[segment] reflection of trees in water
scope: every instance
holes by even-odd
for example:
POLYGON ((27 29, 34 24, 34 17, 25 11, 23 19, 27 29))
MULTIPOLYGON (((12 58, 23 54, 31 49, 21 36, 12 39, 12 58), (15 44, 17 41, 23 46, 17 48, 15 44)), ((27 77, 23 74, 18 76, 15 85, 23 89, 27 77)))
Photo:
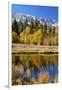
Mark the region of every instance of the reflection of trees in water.
MULTIPOLYGON (((17 84, 18 83, 18 84, 32 84, 32 83, 40 83, 41 82, 42 83, 42 82, 45 83, 49 81, 48 79, 51 79, 49 78, 49 72, 47 72, 47 70, 45 71, 45 70, 48 67, 49 64, 50 66, 55 66, 55 65, 58 65, 58 55, 49 54, 49 55, 48 54, 13 54, 13 56, 12 56, 12 66, 13 68, 12 68, 12 82, 13 84, 17 84), (45 72, 44 75, 41 75, 39 74, 40 77, 39 78, 43 77, 44 79, 40 79, 40 80, 44 80, 44 81, 39 81, 38 77, 37 79, 34 79, 35 78, 35 76, 34 77, 32 81, 32 76, 35 75, 35 73, 39 73, 40 72, 40 70, 43 71, 41 70, 43 68, 45 72), (48 79, 45 78, 48 77, 48 79), (46 80, 48 80, 48 81, 46 81, 46 80), (36 72, 34 73, 34 72, 36 72), (35 80, 33 81, 33 80, 35 80), (45 69, 44 68, 45 68, 45 69), (47 73, 47 74, 46 74, 47 73), (45 80, 44 79, 45 79, 45 80), (37 80, 37 81, 36 81, 37 80)), ((52 80, 51 82, 53 82, 52 80)), ((38 75, 38 74, 37 74, 38 75)), ((57 75, 56 75, 57 76, 57 75)), ((51 76, 50 76, 51 77, 51 76)))

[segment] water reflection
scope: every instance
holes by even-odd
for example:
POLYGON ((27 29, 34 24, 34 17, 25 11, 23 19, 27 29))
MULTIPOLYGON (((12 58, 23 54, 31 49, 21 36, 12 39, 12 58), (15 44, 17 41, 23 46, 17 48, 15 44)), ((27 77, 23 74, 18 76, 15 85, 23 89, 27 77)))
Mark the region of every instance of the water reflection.
POLYGON ((31 84, 46 83, 53 83, 58 82, 58 55, 56 54, 13 54, 12 57, 12 85, 19 85, 23 84, 24 85, 31 84))

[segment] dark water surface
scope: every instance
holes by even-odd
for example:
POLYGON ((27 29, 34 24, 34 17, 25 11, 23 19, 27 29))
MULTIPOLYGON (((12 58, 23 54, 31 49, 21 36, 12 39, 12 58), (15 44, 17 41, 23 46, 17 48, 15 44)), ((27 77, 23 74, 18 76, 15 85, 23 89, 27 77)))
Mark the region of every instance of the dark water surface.
POLYGON ((12 54, 12 85, 25 85, 32 84, 47 83, 54 83, 58 82, 58 54, 12 54))

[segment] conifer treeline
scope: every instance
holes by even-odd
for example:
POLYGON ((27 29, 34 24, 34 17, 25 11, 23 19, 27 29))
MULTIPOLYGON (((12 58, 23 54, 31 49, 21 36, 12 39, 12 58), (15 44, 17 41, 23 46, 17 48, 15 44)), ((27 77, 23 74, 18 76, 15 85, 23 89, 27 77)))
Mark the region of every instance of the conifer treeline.
POLYGON ((29 24, 26 18, 25 22, 22 22, 21 19, 18 23, 15 18, 13 22, 12 20, 12 43, 28 44, 43 45, 58 45, 58 26, 49 27, 46 23, 44 25, 40 23, 40 21, 36 19, 33 23, 33 21, 32 19, 30 23, 29 24))

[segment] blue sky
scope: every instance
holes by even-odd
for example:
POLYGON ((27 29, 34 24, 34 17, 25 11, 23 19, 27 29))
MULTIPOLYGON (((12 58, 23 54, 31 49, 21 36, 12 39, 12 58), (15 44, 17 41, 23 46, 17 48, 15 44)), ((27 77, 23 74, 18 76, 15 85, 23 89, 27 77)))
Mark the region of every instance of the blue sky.
POLYGON ((46 19, 51 19, 56 21, 57 23, 58 21, 58 7, 45 6, 41 6, 27 5, 23 5, 19 4, 21 5, 17 4, 12 4, 12 14, 20 13, 27 14, 39 17, 46 19))

